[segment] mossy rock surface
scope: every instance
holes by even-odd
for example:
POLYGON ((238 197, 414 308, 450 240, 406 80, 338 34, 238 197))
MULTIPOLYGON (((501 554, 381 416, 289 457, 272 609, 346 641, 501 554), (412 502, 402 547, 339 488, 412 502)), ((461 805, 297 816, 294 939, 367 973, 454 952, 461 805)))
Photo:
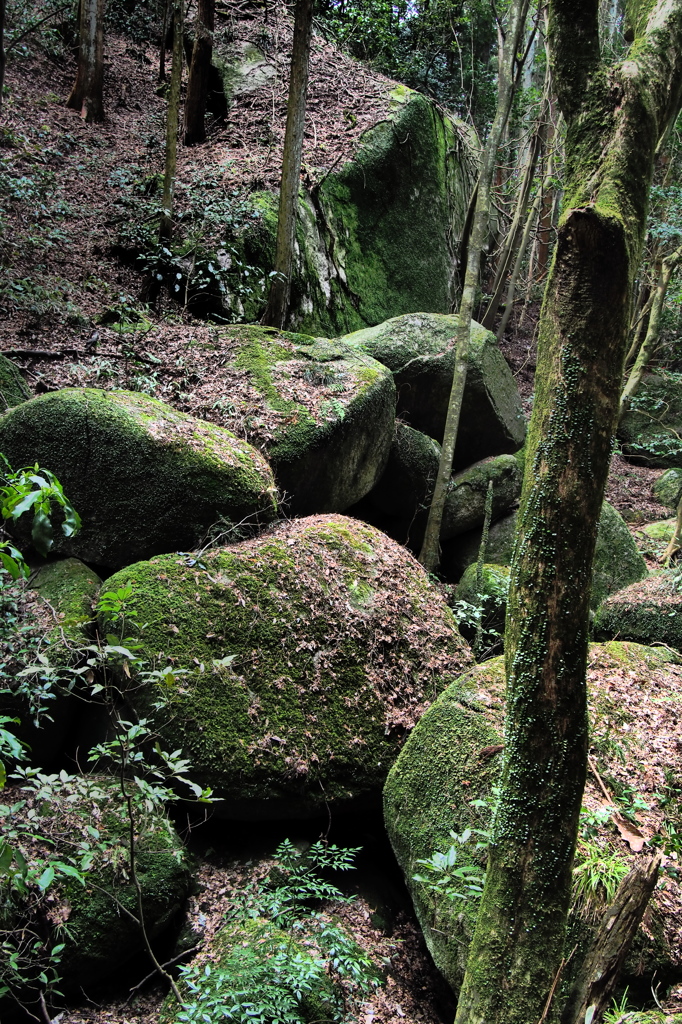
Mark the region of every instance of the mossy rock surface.
POLYGON ((102 581, 93 571, 77 559, 66 559, 44 565, 33 574, 28 583, 22 585, 17 627, 21 632, 22 642, 16 656, 6 655, 4 669, 10 677, 3 680, 7 687, 0 694, 0 713, 19 718, 21 722, 16 734, 30 747, 32 764, 44 769, 54 767, 63 752, 81 709, 81 703, 71 694, 76 679, 69 669, 83 662, 83 648, 94 639, 94 603, 102 581), (59 685, 53 684, 41 698, 40 673, 24 679, 24 688, 18 693, 19 673, 32 665, 39 668, 38 657, 47 659, 50 668, 57 671, 60 678, 59 685), (46 714, 39 713, 40 704, 46 714))
POLYGON ((682 592, 676 589, 673 578, 667 572, 660 572, 627 587, 608 597, 597 610, 594 625, 595 636, 602 639, 615 638, 646 644, 662 643, 682 652, 682 592))
MULTIPOLYGON (((256 956, 263 965, 283 951, 287 956, 301 964, 301 974, 307 968, 312 972, 314 968, 315 954, 299 936, 281 929, 265 918, 228 922, 211 938, 198 955, 192 966, 203 967, 208 966, 212 974, 226 971, 243 1000, 258 998, 257 988, 245 988, 245 979, 254 977, 256 956)), ((317 976, 310 991, 304 993, 300 1000, 300 1012, 302 1019, 313 1024, 333 1024, 340 1019, 336 1009, 341 999, 341 993, 336 993, 328 975, 315 972, 317 976)), ((158 1024, 176 1024, 180 1008, 170 993, 162 1005, 158 1024)), ((180 993, 191 1002, 194 998, 180 980, 180 993)), ((268 980, 276 981, 272 975, 268 980)))
POLYGON ((395 389, 391 373, 381 364, 342 341, 335 341, 250 326, 239 326, 221 331, 216 344, 223 361, 222 376, 235 379, 224 399, 255 408, 249 419, 249 435, 268 457, 290 510, 297 514, 342 511, 362 498, 374 485, 384 469, 392 441, 395 411, 395 389))
MULTIPOLYGON (((599 522, 595 552, 592 582, 591 606, 594 610, 607 596, 647 576, 647 567, 634 539, 622 517, 608 502, 604 502, 599 522)), ((509 565, 512 559, 515 533, 516 512, 493 523, 490 529, 484 558, 486 562, 509 565)), ((444 563, 446 571, 457 580, 467 567, 477 560, 481 538, 481 530, 477 529, 455 539, 446 551, 444 563)))
POLYGON ((517 459, 511 455, 499 455, 477 463, 453 476, 447 493, 440 539, 448 540, 483 524, 488 487, 492 482, 492 517, 498 520, 521 496, 522 473, 517 459))
MULTIPOLYGON (((59 967, 63 988, 79 991, 116 974, 120 967, 145 949, 140 927, 120 907, 137 917, 139 913, 137 891, 130 879, 128 845, 129 819, 116 777, 69 777, 55 784, 50 800, 19 789, 6 794, 7 814, 0 820, 3 830, 18 829, 21 835, 15 841, 29 862, 37 855, 80 866, 83 855, 93 853, 92 864, 83 871, 85 882, 60 875, 46 896, 53 897, 34 908, 34 915, 20 902, 5 923, 17 927, 24 923, 35 929, 37 913, 41 934, 48 939, 39 956, 58 942, 65 943, 59 967), (32 818, 27 817, 32 810, 39 812, 32 818)), ((164 814, 145 809, 139 796, 135 800, 136 871, 141 887, 145 925, 151 940, 159 936, 176 919, 189 893, 190 873, 182 843, 164 814)))
POLYGON ((55 530, 55 549, 105 567, 117 568, 153 554, 194 547, 219 517, 235 523, 272 520, 277 510, 275 483, 269 466, 259 451, 221 427, 191 418, 144 394, 73 388, 41 396, 14 409, 0 420, 0 448, 15 466, 36 462, 55 473, 84 522, 80 533, 68 540, 55 530))
POLYGON ((394 517, 412 519, 418 510, 425 508, 433 489, 437 474, 440 456, 440 445, 431 438, 399 420, 395 424, 395 433, 384 472, 368 496, 368 501, 381 512, 394 517))
POLYGON ((663 372, 644 375, 629 409, 622 418, 618 427, 618 436, 621 441, 624 454, 634 461, 651 467, 670 468, 679 467, 682 457, 682 375, 663 372))
MULTIPOLYGON (((449 902, 412 876, 426 873, 418 861, 447 851, 452 842, 450 833, 489 827, 493 789, 501 768, 504 737, 505 670, 503 658, 495 658, 475 667, 449 686, 418 722, 389 774, 384 791, 384 815, 389 838, 402 869, 429 949, 436 965, 456 993, 461 985, 477 909, 475 900, 449 902), (484 814, 474 801, 486 800, 489 808, 484 814)), ((588 693, 593 757, 602 773, 630 783, 636 792, 646 792, 652 814, 643 827, 648 833, 662 822, 646 773, 653 773, 657 786, 664 786, 671 752, 675 767, 679 762, 677 710, 680 667, 670 653, 632 643, 591 644, 588 666, 588 693), (621 756, 623 742, 632 747, 624 763, 621 756), (666 746, 662 757, 653 753, 660 742, 666 746)), ((670 940, 677 934, 679 891, 672 899, 655 895, 651 907, 655 920, 639 931, 637 944, 642 974, 661 967, 665 976, 679 975, 682 963, 679 945, 670 940)), ((592 842, 622 858, 626 871, 634 856, 611 822, 592 842)), ((474 842, 459 847, 458 865, 485 864, 485 852, 474 850, 474 842)), ((585 799, 589 808, 598 808, 605 802, 596 782, 589 776, 585 799)), ((581 920, 576 931, 587 938, 593 925, 581 920)), ((627 968, 631 974, 637 971, 632 958, 627 968)))
POLYGON ((185 671, 164 690, 169 704, 163 713, 153 710, 160 693, 153 684, 132 691, 129 698, 138 714, 151 717, 170 749, 183 748, 200 780, 212 786, 224 801, 217 809, 237 817, 273 818, 309 814, 329 804, 378 793, 407 733, 438 692, 473 659, 440 592, 409 553, 371 527, 340 516, 321 516, 289 522, 260 538, 204 553, 199 565, 183 557, 163 556, 121 570, 107 582, 110 588, 132 585, 130 605, 145 628, 140 632, 141 657, 185 671))
MULTIPOLYGON (((19 370, 13 362, 5 356, 0 353, 0 415, 9 409, 31 399, 31 394, 19 370)), ((20 465, 12 468, 20 469, 20 465)))
MULTIPOLYGON (((394 373, 398 394, 398 414, 416 429, 442 443, 455 361, 454 339, 458 317, 420 312, 394 318, 374 328, 349 335, 345 340, 387 365, 394 373)), ((455 470, 462 469, 489 456, 515 452, 525 441, 526 425, 519 393, 512 373, 491 333, 475 322, 472 326, 470 354, 454 461, 455 470)))
POLYGON ((656 499, 662 504, 672 509, 676 509, 682 496, 682 468, 670 468, 663 473, 654 484, 653 493, 656 499))

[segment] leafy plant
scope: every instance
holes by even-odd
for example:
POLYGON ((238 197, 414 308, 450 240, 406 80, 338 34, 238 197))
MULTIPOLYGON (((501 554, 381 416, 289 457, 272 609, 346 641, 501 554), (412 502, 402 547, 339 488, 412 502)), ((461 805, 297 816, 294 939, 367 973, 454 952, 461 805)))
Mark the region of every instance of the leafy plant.
POLYGON ((472 862, 472 853, 488 848, 488 835, 484 842, 472 841, 477 831, 467 828, 461 835, 451 831, 450 836, 454 841, 446 852, 434 852, 431 857, 416 861, 425 868, 427 872, 413 875, 414 880, 421 883, 434 895, 452 902, 471 900, 478 901, 483 890, 485 871, 478 865, 472 862), (462 863, 462 853, 466 855, 462 863))
POLYGON ((573 898, 575 911, 588 920, 596 920, 605 908, 612 903, 619 885, 629 870, 627 863, 616 854, 590 840, 583 840, 578 842, 577 853, 577 863, 573 871, 573 898))
MULTIPOLYGON (((54 546, 54 530, 51 517, 54 503, 62 510, 61 532, 69 539, 80 529, 81 521, 78 514, 64 494, 62 487, 54 474, 47 470, 41 470, 38 464, 14 472, 3 455, 4 468, 0 480, 0 508, 3 520, 15 522, 25 513, 32 512, 33 518, 31 537, 34 545, 39 554, 46 556, 54 546)), ((20 552, 8 541, 0 541, 0 563, 13 579, 28 575, 26 564, 20 552)))
POLYGON ((312 996, 325 1007, 325 1017, 339 1021, 351 1019, 362 1000, 379 981, 370 957, 332 920, 310 908, 323 900, 346 903, 352 901, 323 875, 328 871, 349 871, 352 867, 356 849, 345 849, 319 841, 302 853, 287 839, 276 849, 275 866, 263 883, 256 882, 242 894, 230 919, 236 924, 249 922, 256 930, 249 944, 236 943, 218 965, 202 963, 181 968, 182 984, 188 994, 174 1020, 180 1024, 226 1020, 239 1024, 262 1023, 302 1024, 308 1018, 306 1000, 312 996), (275 940, 269 922, 288 933, 286 940, 275 940), (329 986, 328 979, 337 982, 335 987, 329 986))

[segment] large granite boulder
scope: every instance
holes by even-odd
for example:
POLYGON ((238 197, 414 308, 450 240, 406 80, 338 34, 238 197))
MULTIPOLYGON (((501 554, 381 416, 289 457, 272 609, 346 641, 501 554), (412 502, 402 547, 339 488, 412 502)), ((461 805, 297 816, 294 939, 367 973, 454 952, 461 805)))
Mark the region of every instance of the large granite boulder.
MULTIPOLYGON (((15 947, 23 951, 33 967, 26 975, 37 979, 40 969, 51 973, 50 952, 57 943, 65 943, 56 965, 63 989, 79 992, 117 974, 123 965, 146 950, 143 934, 137 919, 139 915, 138 891, 130 873, 130 818, 118 777, 72 776, 62 773, 7 792, 0 811, 0 824, 3 834, 12 836, 11 846, 34 870, 42 859, 41 878, 44 894, 34 882, 22 898, 5 901, 0 911, 5 956, 15 947), (36 935, 29 952, 26 948, 26 935, 36 935), (53 881, 42 875, 42 870, 53 873, 53 881)), ((131 780, 135 858, 135 866, 147 935, 153 941, 176 920, 190 891, 190 870, 181 841, 163 812, 145 805, 144 797, 131 780)), ((28 1005, 44 986, 34 982, 16 993, 28 1005)))
MULTIPOLYGON (((270 521, 277 512, 277 496, 271 469, 261 454, 246 442, 218 426, 191 418, 144 394, 71 388, 38 397, 13 409, 0 420, 0 449, 15 467, 36 462, 55 473, 82 520, 82 530, 68 540, 55 531, 55 550, 114 569, 157 553, 195 547, 219 517, 232 523, 270 521)), ((16 528, 20 535, 30 529, 20 521, 16 528)))
MULTIPOLYGON (((415 429, 442 442, 455 362, 454 337, 458 317, 431 313, 415 313, 396 317, 377 326, 347 335, 344 340, 388 366, 394 374, 398 395, 398 414, 415 429)), ((512 374, 492 333, 475 323, 472 327, 470 355, 454 460, 455 472, 489 456, 515 452, 524 444, 526 423, 518 390, 512 374)))
MULTIPOLYGON (((133 592, 127 603, 140 626, 138 656, 170 671, 165 683, 156 685, 133 678, 129 699, 138 715, 151 719, 170 749, 184 749, 201 781, 212 786, 222 801, 217 809, 237 817, 273 818, 302 815, 358 797, 376 797, 406 735, 437 693, 472 659, 440 591, 410 554, 370 526, 339 516, 316 516, 283 524, 262 537, 203 553, 200 561, 170 554, 128 567, 107 580, 112 590, 129 584, 133 592)), ((104 633, 116 625, 102 615, 104 633)))
POLYGON ((5 356, 0 353, 0 415, 8 409, 30 399, 31 394, 21 374, 15 364, 5 356))
MULTIPOLYGON (((436 965, 456 993, 461 985, 479 903, 473 891, 466 899, 446 897, 445 888, 428 885, 429 874, 422 862, 455 846, 456 868, 469 868, 483 876, 486 860, 485 836, 490 825, 503 753, 505 696, 504 658, 496 658, 479 665, 450 685, 421 718, 389 773, 384 792, 385 821, 389 837, 409 889, 428 946, 436 965), (475 830, 466 842, 453 841, 452 831, 460 837, 469 829, 475 830)), ((635 841, 639 829, 650 841, 655 833, 665 847, 666 820, 677 830, 682 823, 677 805, 667 812, 666 782, 672 765, 679 766, 680 731, 678 721, 679 661, 668 652, 626 643, 592 644, 588 668, 588 694, 592 749, 602 774, 616 778, 630 793, 646 794, 647 811, 640 811, 634 833, 626 818, 601 817, 602 826, 595 825, 605 800, 596 780, 589 776, 584 799, 586 808, 578 844, 576 882, 583 864, 596 852, 604 858, 619 858, 622 878, 634 860, 626 836, 635 841), (624 763, 621 752, 627 743, 628 755, 624 763)), ((657 890, 650 905, 646 924, 639 930, 625 970, 627 975, 680 976, 682 959, 677 938, 681 899, 676 883, 673 892, 657 890)), ((577 943, 582 953, 606 906, 605 890, 596 881, 589 908, 577 883, 570 923, 571 947, 577 943)), ((453 888, 462 892, 464 881, 453 878, 453 888)))
POLYGON ((654 497, 662 504, 672 509, 676 509, 682 496, 682 468, 671 468, 662 473, 654 485, 653 490, 654 497))
POLYGON ((293 514, 344 511, 367 494, 382 474, 391 447, 395 413, 395 389, 391 373, 378 362, 344 342, 311 337, 242 324, 219 332, 215 341, 216 358, 221 361, 220 382, 226 393, 217 402, 231 403, 233 413, 221 419, 236 432, 244 431, 269 459, 286 504, 293 514))
MULTIPOLYGON (((648 574, 646 563, 622 517, 608 502, 604 502, 599 522, 593 570, 591 604, 593 610, 609 595, 636 581, 644 579, 648 574)), ((516 512, 492 524, 484 556, 484 561, 508 566, 512 560, 516 520, 516 512)), ((445 552, 444 566, 449 575, 458 580, 468 566, 477 561, 481 539, 481 530, 477 529, 454 540, 445 552)))
POLYGON ((602 639, 614 638, 634 641, 645 644, 661 643, 682 652, 682 590, 675 575, 662 571, 622 589, 606 598, 597 610, 594 625, 595 636, 602 639))

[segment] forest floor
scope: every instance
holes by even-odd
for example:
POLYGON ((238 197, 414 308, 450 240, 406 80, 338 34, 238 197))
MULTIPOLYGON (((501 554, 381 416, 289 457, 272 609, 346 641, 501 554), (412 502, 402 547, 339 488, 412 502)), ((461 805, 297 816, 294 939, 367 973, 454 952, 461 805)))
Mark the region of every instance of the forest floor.
MULTIPOLYGON (((105 124, 90 127, 63 104, 74 77, 74 63, 67 53, 50 57, 37 49, 13 57, 7 68, 7 91, 0 120, 0 257, 4 272, 0 287, 0 348, 20 366, 32 392, 38 394, 67 386, 126 387, 146 391, 189 413, 209 409, 217 393, 208 367, 196 363, 190 343, 210 328, 164 297, 156 310, 144 309, 139 299, 141 276, 137 268, 115 255, 121 224, 126 218, 126 182, 160 172, 163 158, 164 102, 156 90, 157 52, 119 36, 108 36, 106 50, 105 124), (107 309, 141 313, 140 329, 123 334, 100 321, 107 309)), ((343 910, 358 941, 387 967, 388 983, 362 1008, 362 1024, 415 1024, 452 1019, 452 1001, 429 958, 403 889, 390 928, 377 926, 376 901, 360 892, 356 902, 343 910)), ((384 117, 390 83, 343 56, 319 39, 313 57, 312 92, 304 158, 305 174, 313 181, 351 154, 363 130, 384 117)), ((214 121, 207 146, 180 154, 180 178, 189 183, 195 170, 207 162, 226 168, 232 188, 276 187, 284 122, 286 64, 277 45, 278 68, 267 108, 249 100, 227 122, 214 121)), ((110 991, 57 1014, 54 1024, 156 1024, 163 992, 152 984, 134 993, 110 991)), ((191 918, 198 934, 220 921, 239 879, 241 861, 204 848, 200 873, 201 892, 192 899, 191 918)), ((654 501, 651 489, 659 471, 636 467, 615 455, 606 496, 633 526, 672 514, 654 501)), ((531 305, 522 324, 513 319, 502 346, 527 405, 531 405, 538 306, 531 305)), ((270 27, 273 34, 289 32, 284 23, 270 27)))

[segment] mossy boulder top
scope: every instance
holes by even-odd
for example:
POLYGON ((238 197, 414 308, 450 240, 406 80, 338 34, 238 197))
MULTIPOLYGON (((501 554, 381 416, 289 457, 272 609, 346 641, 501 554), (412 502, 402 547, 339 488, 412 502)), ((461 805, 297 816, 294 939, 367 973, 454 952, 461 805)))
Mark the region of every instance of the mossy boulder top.
POLYGON ((19 370, 14 363, 5 356, 0 353, 0 415, 8 409, 30 399, 31 394, 19 370))
POLYGON ((662 504, 672 509, 676 509, 682 496, 682 468, 677 467, 669 469, 661 475, 655 483, 653 489, 654 496, 662 504))
POLYGON ((266 454, 291 511, 297 514, 343 511, 370 491, 384 469, 392 440, 395 411, 395 389, 392 376, 383 365, 344 342, 311 337, 252 326, 239 326, 222 330, 214 344, 220 364, 220 388, 225 394, 216 401, 223 423, 238 433, 244 432, 266 454))
MULTIPOLYGON (((398 393, 398 413, 415 428, 442 443, 455 363, 454 341, 457 323, 457 316, 429 313, 416 313, 397 317, 377 326, 346 336, 345 340, 386 365, 393 371, 398 393)), ((454 460, 455 471, 489 456, 517 451, 525 443, 526 425, 519 392, 510 369, 501 353, 493 335, 478 324, 473 323, 466 383, 454 460)))
MULTIPOLYGON (((608 502, 604 502, 599 522, 593 568, 591 606, 594 610, 607 596, 631 584, 648 576, 646 563, 634 539, 622 517, 608 502)), ((509 565, 512 558, 515 534, 516 512, 493 523, 490 529, 484 557, 485 561, 502 565, 509 565)), ((458 579, 467 567, 477 560, 481 539, 481 530, 477 529, 454 539, 445 556, 445 566, 458 579)))
POLYGON ((437 693, 473 659, 440 592, 409 553, 373 528, 342 516, 322 516, 288 522, 259 538, 204 553, 200 561, 166 555, 129 567, 108 579, 109 588, 132 585, 131 607, 145 626, 139 636, 142 658, 183 671, 159 691, 155 684, 131 690, 130 700, 138 714, 151 717, 168 745, 185 750, 198 776, 226 800, 218 809, 238 817, 282 817, 313 812, 326 804, 377 793, 407 733, 437 693), (166 711, 153 710, 157 699, 166 695, 166 711))
MULTIPOLYGON (((385 822, 393 849, 404 873, 424 935, 437 967, 455 991, 460 988, 477 912, 477 900, 449 900, 412 877, 426 873, 418 861, 449 850, 452 830, 461 835, 467 828, 486 829, 490 826, 493 788, 498 780, 503 756, 505 693, 504 658, 496 658, 481 664, 450 685, 418 722, 389 774, 384 791, 385 822)), ((648 810, 638 814, 639 827, 648 839, 665 827, 665 778, 681 769, 677 699, 682 668, 671 653, 631 643, 591 644, 588 666, 588 696, 593 756, 601 774, 610 775, 635 792, 646 795, 648 810), (625 745, 629 753, 623 761, 620 753, 625 745)), ((652 917, 646 930, 640 929, 628 966, 631 973, 638 958, 644 970, 679 971, 682 957, 677 938, 680 896, 676 885, 672 900, 667 892, 656 892, 651 903, 652 917)), ((614 854, 623 861, 625 874, 634 856, 614 820, 607 822, 592 840, 608 855, 614 854)), ((457 867, 476 863, 483 872, 487 851, 475 849, 476 834, 471 842, 458 847, 457 867)), ((589 775, 584 800, 591 812, 601 808, 605 802, 596 780, 589 775)), ((576 942, 587 937, 593 925, 581 917, 575 922, 576 942)), ((676 822, 680 816, 676 808, 666 820, 676 822)), ((585 853, 579 844, 578 865, 585 853)))
POLYGON ((632 584, 607 598, 597 610, 594 625, 595 636, 604 639, 615 637, 647 644, 661 643, 682 652, 682 592, 669 572, 662 571, 632 584))
POLYGON ((263 456, 252 446, 221 427, 191 418, 148 396, 132 392, 72 388, 40 396, 13 409, 0 420, 0 449, 15 467, 36 462, 55 473, 83 521, 81 532, 68 540, 55 530, 56 550, 114 569, 157 553, 195 547, 219 516, 233 523, 271 520, 277 511, 277 495, 272 471, 263 456))

